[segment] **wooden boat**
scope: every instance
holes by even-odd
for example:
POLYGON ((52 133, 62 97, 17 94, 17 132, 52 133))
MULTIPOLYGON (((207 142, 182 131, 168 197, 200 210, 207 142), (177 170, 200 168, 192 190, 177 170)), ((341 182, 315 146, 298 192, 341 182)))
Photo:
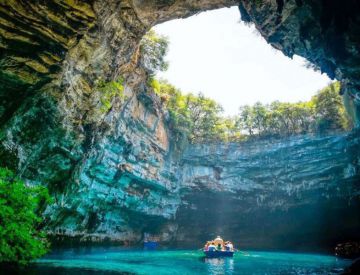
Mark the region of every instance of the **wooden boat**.
POLYGON ((204 252, 206 256, 206 257, 210 258, 227 257, 233 257, 234 251, 205 251, 204 249, 204 252))
POLYGON ((228 241, 224 242, 222 238, 219 235, 217 238, 211 241, 208 241, 205 245, 203 251, 205 254, 207 258, 230 257, 233 257, 234 251, 234 249, 232 243, 228 241))

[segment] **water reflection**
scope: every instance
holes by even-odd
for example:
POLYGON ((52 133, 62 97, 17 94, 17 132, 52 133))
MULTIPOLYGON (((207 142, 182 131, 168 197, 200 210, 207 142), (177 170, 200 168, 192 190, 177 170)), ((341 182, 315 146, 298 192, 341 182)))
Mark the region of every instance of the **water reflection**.
POLYGON ((230 275, 234 274, 234 259, 232 258, 205 258, 205 262, 208 273, 209 274, 213 275, 222 274, 230 275))
POLYGON ((186 274, 203 275, 234 275, 238 274, 245 275, 269 275, 288 274, 299 275, 310 274, 314 275, 341 274, 350 262, 324 255, 282 253, 278 252, 251 252, 246 256, 243 254, 235 254, 233 258, 215 258, 209 259, 203 258, 203 251, 179 250, 165 250, 149 251, 113 248, 105 249, 96 248, 92 249, 61 250, 55 252, 16 272, 0 269, 0 275, 6 275, 10 274, 19 275, 109 275, 130 274, 149 275, 147 274, 164 275, 182 275, 186 274))

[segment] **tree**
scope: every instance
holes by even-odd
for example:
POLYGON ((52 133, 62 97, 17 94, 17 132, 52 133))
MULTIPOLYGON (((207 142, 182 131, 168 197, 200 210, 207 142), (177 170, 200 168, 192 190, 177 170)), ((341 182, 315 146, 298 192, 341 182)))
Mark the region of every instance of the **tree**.
POLYGON ((150 30, 142 39, 140 43, 141 60, 143 67, 147 70, 150 75, 154 75, 158 71, 163 71, 167 70, 168 66, 168 62, 166 62, 165 57, 168 50, 169 41, 167 37, 156 34, 156 31, 150 30))
POLYGON ((168 124, 169 122, 169 127, 173 135, 176 146, 177 144, 180 148, 187 141, 191 131, 192 127, 192 123, 189 116, 189 111, 187 107, 187 98, 182 94, 180 90, 175 87, 164 80, 159 81, 155 80, 153 82, 153 90, 158 94, 162 101, 166 110, 168 111, 169 117, 168 124), (156 85, 156 89, 154 88, 156 85))
POLYGON ((341 96, 339 95, 340 83, 336 82, 331 84, 322 90, 308 102, 289 103, 276 101, 268 105, 264 105, 258 102, 251 106, 247 105, 240 107, 240 112, 238 118, 238 123, 241 127, 240 131, 247 132, 251 137, 255 133, 259 136, 285 136, 308 133, 318 133, 336 131, 341 131, 350 128, 352 121, 347 117, 341 96))
POLYGON ((230 125, 228 120, 226 120, 221 116, 222 108, 219 104, 200 93, 198 95, 190 94, 185 95, 178 89, 164 80, 158 82, 159 89, 157 89, 157 93, 164 101, 165 106, 169 113, 170 120, 169 122, 170 128, 174 134, 177 142, 184 138, 191 142, 208 142, 227 139, 228 135, 228 130, 226 126, 226 123, 230 125))
POLYGON ((266 106, 259 102, 256 102, 252 108, 253 125, 254 129, 256 129, 259 134, 261 133, 265 133, 267 128, 267 122, 268 112, 266 106))
POLYGON ((200 93, 196 96, 192 94, 187 95, 187 106, 189 113, 189 117, 192 124, 191 133, 189 138, 191 142, 208 141, 212 141, 219 140, 221 135, 224 134, 216 130, 220 130, 219 124, 221 123, 221 118, 220 114, 223 110, 221 106, 213 100, 205 97, 203 94, 200 93))
POLYGON ((242 134, 240 125, 238 120, 237 117, 225 117, 227 118, 222 118, 220 122, 217 126, 215 130, 222 134, 220 136, 220 141, 231 142, 237 142, 241 141, 245 139, 245 135, 242 134))
POLYGON ((340 87, 340 83, 336 82, 331 84, 318 92, 313 98, 312 100, 315 106, 316 116, 316 127, 319 132, 324 132, 338 130, 343 130, 349 127, 350 123, 346 115, 342 99, 339 93, 340 87))
POLYGON ((49 201, 49 196, 46 187, 26 187, 22 181, 15 177, 11 171, 5 168, 0 168, 0 263, 25 264, 31 260, 39 257, 43 255, 47 252, 48 246, 43 232, 37 229, 41 220, 40 216, 45 206, 49 201))
POLYGON ((241 106, 239 109, 240 111, 238 123, 242 129, 243 129, 251 136, 253 135, 254 129, 254 119, 253 114, 252 107, 248 105, 244 105, 246 106, 241 106))

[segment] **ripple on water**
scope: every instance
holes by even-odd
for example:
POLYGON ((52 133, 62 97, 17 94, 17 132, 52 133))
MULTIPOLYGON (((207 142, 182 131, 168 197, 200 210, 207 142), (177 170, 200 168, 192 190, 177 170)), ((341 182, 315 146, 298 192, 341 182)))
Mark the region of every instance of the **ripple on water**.
POLYGON ((99 275, 128 274, 169 274, 173 275, 182 274, 224 274, 229 275, 242 274, 246 275, 249 274, 285 274, 312 274, 316 275, 323 274, 341 274, 346 267, 350 265, 350 261, 339 259, 333 256, 310 254, 267 252, 260 252, 236 253, 234 258, 210 259, 204 258, 201 251, 181 250, 170 250, 150 251, 115 249, 100 249, 75 250, 68 250, 58 251, 39 260, 33 265, 21 273, 25 275, 33 275, 37 274, 46 275, 60 275, 64 274, 69 275, 95 274, 99 275))

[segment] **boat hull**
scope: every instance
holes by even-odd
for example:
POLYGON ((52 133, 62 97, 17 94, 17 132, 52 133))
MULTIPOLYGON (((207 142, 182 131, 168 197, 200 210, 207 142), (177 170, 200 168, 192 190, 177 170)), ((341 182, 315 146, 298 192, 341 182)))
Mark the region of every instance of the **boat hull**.
POLYGON ((206 257, 211 258, 228 257, 233 257, 234 252, 232 251, 204 251, 204 252, 206 256, 206 257))
POLYGON ((144 249, 153 250, 157 249, 158 245, 158 243, 154 241, 145 241, 144 244, 144 249))

